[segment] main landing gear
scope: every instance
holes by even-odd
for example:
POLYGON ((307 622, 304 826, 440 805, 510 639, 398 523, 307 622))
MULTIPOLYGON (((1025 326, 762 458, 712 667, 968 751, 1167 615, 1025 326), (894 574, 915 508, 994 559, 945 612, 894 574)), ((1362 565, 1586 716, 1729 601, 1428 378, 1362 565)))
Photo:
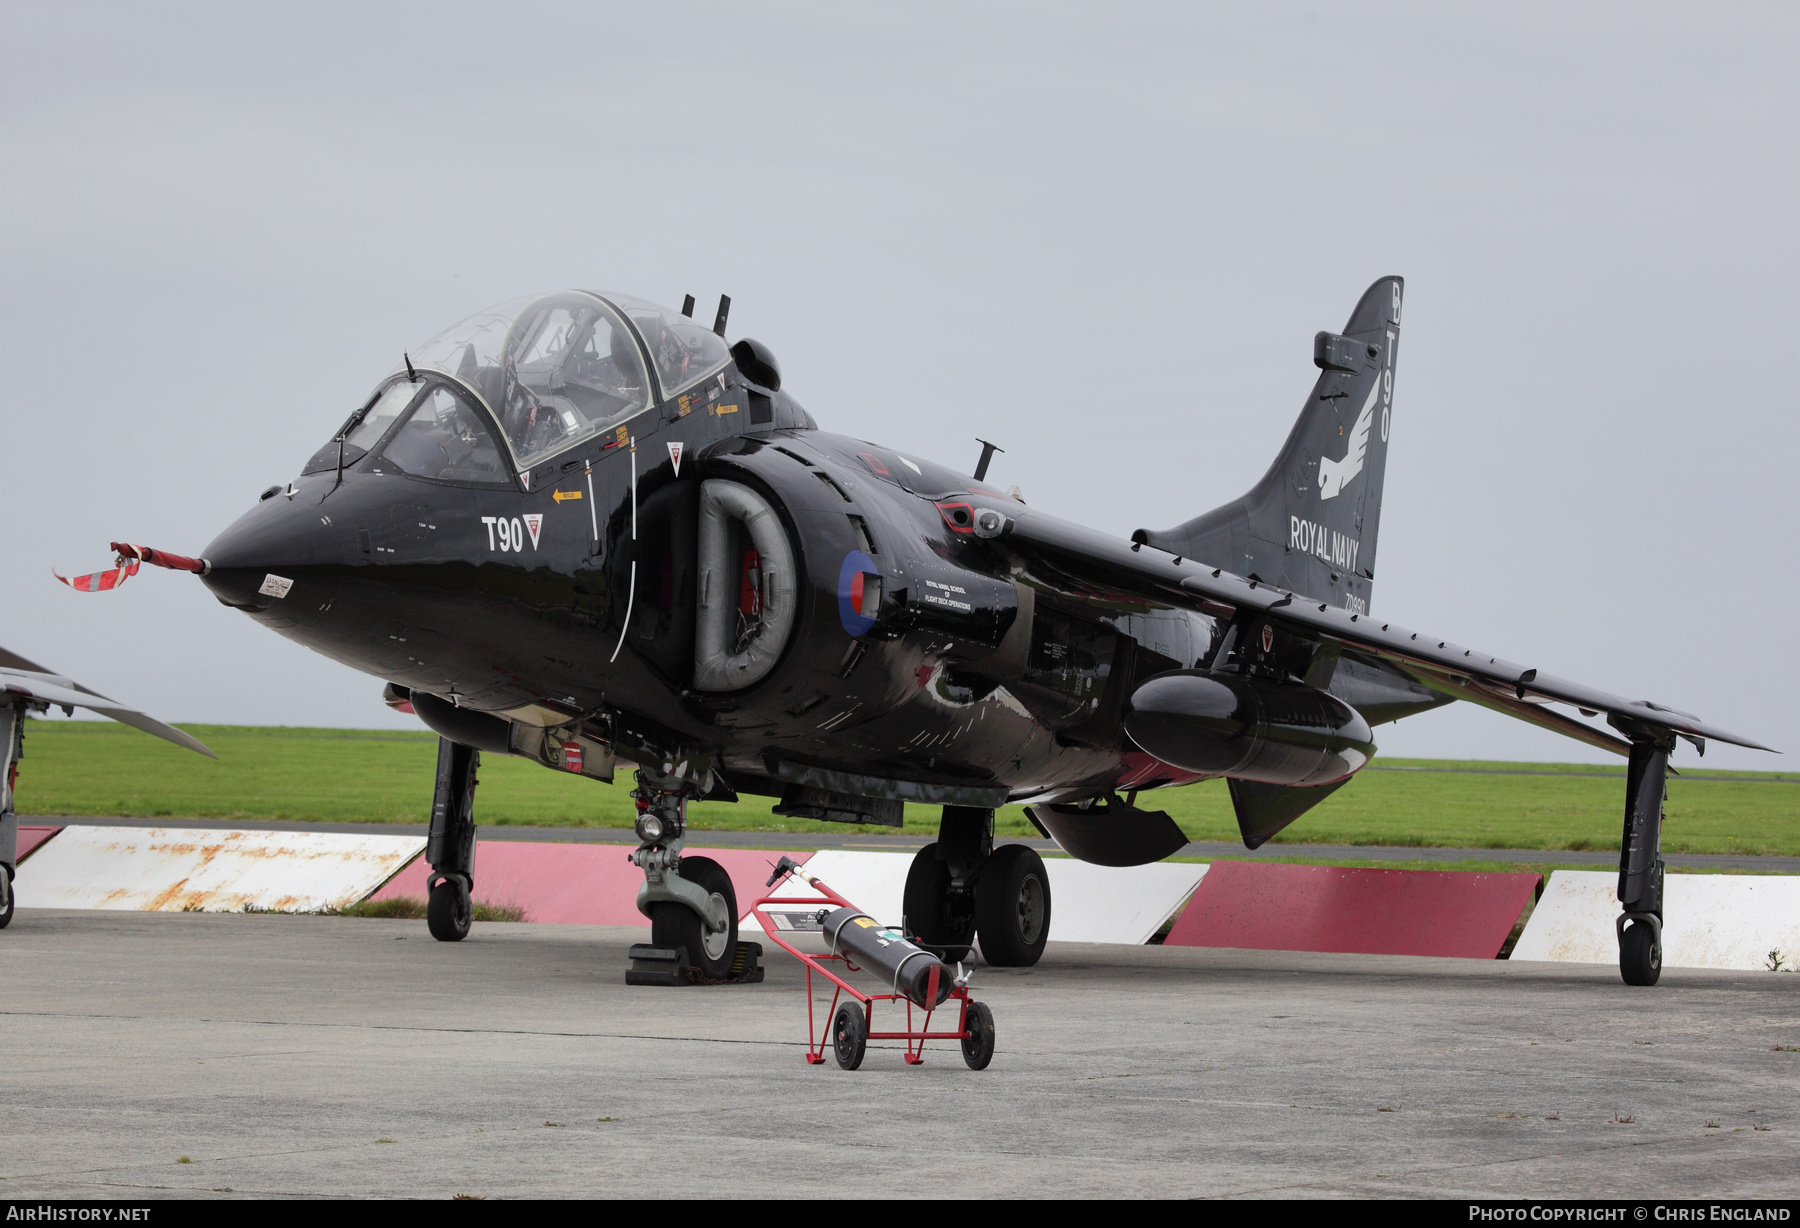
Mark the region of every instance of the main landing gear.
POLYGON ((480 758, 479 751, 440 737, 436 780, 426 855, 432 871, 428 880, 427 922, 430 934, 439 941, 454 942, 464 939, 471 929, 475 827, 473 819, 473 798, 480 758))
POLYGON ((903 927, 918 943, 948 962, 968 957, 972 942, 978 940, 984 961, 992 966, 1033 966, 1041 957, 1051 925, 1051 896, 1047 873, 1038 852, 1025 845, 993 846, 993 810, 945 805, 938 840, 919 850, 909 871, 904 892, 903 927))
POLYGON ((1674 746, 1674 735, 1665 729, 1615 722, 1632 739, 1627 778, 1627 789, 1617 894, 1623 910, 1616 921, 1622 979, 1627 985, 1648 986, 1658 983, 1662 962, 1663 895, 1665 867, 1660 855, 1660 833, 1665 799, 1668 758, 1674 746))

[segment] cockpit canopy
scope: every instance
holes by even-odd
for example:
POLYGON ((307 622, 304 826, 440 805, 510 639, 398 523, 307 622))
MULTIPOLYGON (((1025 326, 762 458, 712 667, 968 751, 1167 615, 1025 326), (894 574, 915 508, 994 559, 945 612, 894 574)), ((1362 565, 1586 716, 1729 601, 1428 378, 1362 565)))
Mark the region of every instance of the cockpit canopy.
POLYGON ((507 481, 488 430, 470 403, 484 407, 498 426, 518 470, 614 427, 720 371, 731 359, 723 340, 685 316, 638 298, 578 291, 563 291, 512 300, 469 316, 408 353, 412 374, 399 369, 342 438, 321 451, 307 471, 336 464, 341 446, 348 464, 389 438, 383 453, 405 472, 455 481, 507 481), (424 384, 436 390, 418 398, 424 384))
POLYGON ((565 291, 510 301, 476 314, 444 331, 410 354, 415 369, 433 369, 450 375, 476 393, 496 418, 521 467, 616 425, 721 369, 730 359, 724 340, 677 313, 639 299, 577 291, 565 291))

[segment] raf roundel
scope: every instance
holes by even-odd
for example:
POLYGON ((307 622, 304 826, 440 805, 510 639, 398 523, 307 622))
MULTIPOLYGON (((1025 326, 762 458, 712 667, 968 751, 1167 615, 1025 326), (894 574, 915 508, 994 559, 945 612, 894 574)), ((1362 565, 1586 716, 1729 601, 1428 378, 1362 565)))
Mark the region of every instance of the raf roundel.
POLYGON ((876 624, 881 598, 882 577, 879 567, 871 557, 859 551, 851 551, 845 558, 840 571, 837 594, 840 619, 845 630, 853 637, 860 638, 876 624))

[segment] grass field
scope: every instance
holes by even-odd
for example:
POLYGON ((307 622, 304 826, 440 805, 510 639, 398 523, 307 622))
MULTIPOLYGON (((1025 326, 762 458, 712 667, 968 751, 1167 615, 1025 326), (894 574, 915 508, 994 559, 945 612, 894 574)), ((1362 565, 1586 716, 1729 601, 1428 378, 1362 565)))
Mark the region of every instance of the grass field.
MULTIPOLYGON (((214 762, 112 722, 36 720, 30 722, 15 802, 21 815, 97 815, 287 821, 424 822, 429 812, 436 738, 425 732, 194 725, 185 727, 221 756, 214 762)), ((1437 847, 1617 850, 1623 800, 1623 767, 1404 760, 1380 760, 1277 838, 1285 842, 1437 847)), ((1685 768, 1671 783, 1663 844, 1667 851, 1800 855, 1800 774, 1710 772, 1685 768)), ((628 777, 610 786, 546 770, 521 760, 489 756, 483 759, 476 816, 485 825, 630 827, 632 815, 628 777)), ((1167 810, 1194 840, 1237 840, 1238 832, 1222 781, 1139 796, 1139 804, 1167 810)), ((698 804, 689 811, 695 828, 800 832, 844 829, 772 816, 769 799, 749 797, 742 804, 698 804)), ((1019 807, 1007 807, 997 818, 1002 834, 1034 834, 1019 807)), ((936 833, 935 810, 908 806, 906 832, 936 833)))

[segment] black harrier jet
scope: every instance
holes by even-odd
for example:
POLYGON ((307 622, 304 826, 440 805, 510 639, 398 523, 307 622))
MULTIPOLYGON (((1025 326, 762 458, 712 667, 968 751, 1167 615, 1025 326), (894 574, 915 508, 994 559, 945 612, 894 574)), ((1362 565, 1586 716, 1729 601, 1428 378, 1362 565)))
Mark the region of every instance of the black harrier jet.
MULTIPOLYGON (((1314 337, 1316 381, 1278 458, 1249 494, 1182 525, 1120 539, 1048 515, 985 483, 991 444, 970 477, 922 457, 823 431, 785 389, 774 355, 753 339, 725 343, 726 299, 711 330, 679 312, 623 295, 568 291, 522 298, 474 315, 412 351, 288 484, 275 487, 186 567, 221 600, 285 636, 385 682, 388 703, 413 712, 441 737, 429 846, 431 932, 454 941, 469 927, 475 768, 480 753, 513 755, 600 780, 634 769, 641 907, 660 945, 682 945, 707 975, 723 975, 736 945, 736 898, 717 863, 682 855, 687 801, 766 796, 784 816, 898 826, 905 801, 942 806, 939 840, 918 853, 905 887, 905 927, 937 950, 980 949, 996 965, 1034 963, 1047 936, 1051 901, 1041 860, 1026 845, 993 845, 993 809, 1014 802, 1070 855, 1109 866, 1153 862, 1185 843, 1172 819, 1134 804, 1142 792, 1225 776, 1246 845, 1259 846, 1349 779, 1376 753, 1372 728, 1461 698, 1629 757, 1619 893, 1621 968, 1627 982, 1653 983, 1659 974, 1662 879, 1659 839, 1667 762, 1678 738, 1757 745, 1664 705, 1616 697, 1370 614, 1402 303, 1402 279, 1386 276, 1364 293, 1342 331, 1314 337), (1611 733, 1555 706, 1606 717, 1611 733)), ((122 558, 172 563, 157 552, 120 546, 122 558)))

